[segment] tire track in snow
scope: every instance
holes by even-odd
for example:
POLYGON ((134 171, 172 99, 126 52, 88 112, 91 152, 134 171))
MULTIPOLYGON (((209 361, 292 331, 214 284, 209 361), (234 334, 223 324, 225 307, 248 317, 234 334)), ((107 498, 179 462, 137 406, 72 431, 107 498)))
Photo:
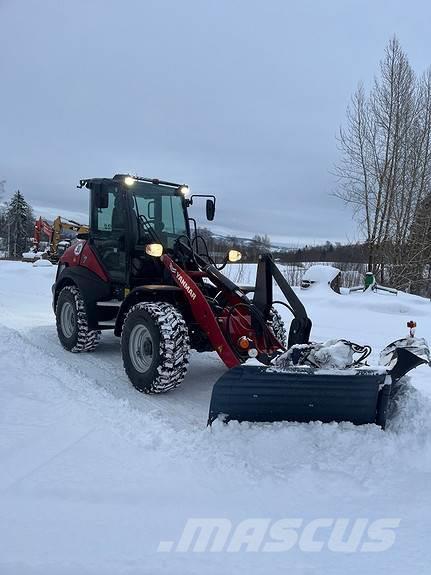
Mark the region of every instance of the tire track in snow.
POLYGON ((31 345, 44 355, 62 363, 68 372, 73 371, 77 377, 90 379, 94 385, 103 389, 119 400, 126 400, 137 409, 144 409, 149 407, 157 412, 169 415, 171 422, 182 423, 183 427, 189 427, 193 425, 205 427, 208 412, 210 395, 214 381, 226 370, 220 360, 212 354, 208 354, 203 358, 192 352, 188 375, 180 387, 167 394, 153 395, 141 394, 134 389, 124 371, 121 358, 119 342, 117 338, 105 337, 96 351, 91 353, 72 354, 62 349, 57 339, 55 328, 38 327, 25 331, 19 331, 20 335, 31 345), (206 379, 202 384, 200 372, 206 379))

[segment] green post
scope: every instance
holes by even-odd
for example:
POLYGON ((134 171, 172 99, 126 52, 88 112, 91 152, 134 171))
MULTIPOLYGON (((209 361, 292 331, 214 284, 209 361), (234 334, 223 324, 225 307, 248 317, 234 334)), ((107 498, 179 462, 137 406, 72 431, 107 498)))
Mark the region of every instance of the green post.
POLYGON ((364 290, 366 290, 373 285, 374 285, 375 281, 375 278, 373 273, 371 272, 366 272, 364 280, 364 290))

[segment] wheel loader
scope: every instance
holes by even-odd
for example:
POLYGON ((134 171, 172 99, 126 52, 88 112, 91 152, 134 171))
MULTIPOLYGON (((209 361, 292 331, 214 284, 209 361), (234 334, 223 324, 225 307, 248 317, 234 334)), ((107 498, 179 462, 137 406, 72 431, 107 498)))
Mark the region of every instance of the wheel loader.
POLYGON ((121 351, 125 370, 134 388, 143 393, 163 393, 176 388, 183 380, 187 370, 190 349, 216 352, 229 370, 213 386, 208 423, 216 419, 246 421, 351 421, 356 424, 375 423, 384 426, 393 384, 412 368, 431 361, 426 341, 413 336, 394 342, 383 354, 385 365, 370 367, 365 363, 371 349, 341 339, 326 345, 310 342, 312 323, 303 305, 267 252, 259 257, 255 286, 238 286, 221 272, 227 262, 239 261, 241 253, 231 249, 220 266, 213 261, 203 238, 199 236, 196 222, 188 213, 188 208, 201 198, 206 199, 206 218, 211 221, 215 215, 216 197, 205 194, 191 194, 187 185, 118 173, 112 178, 81 179, 78 188, 88 188, 90 196, 90 227, 60 258, 53 293, 53 302, 59 339, 64 348, 72 352, 94 352, 103 330, 112 330, 121 340, 121 351), (344 350, 346 369, 331 369, 331 349, 344 350), (276 308, 285 305, 293 315, 288 334, 276 308), (274 302, 274 284, 284 299, 274 302))

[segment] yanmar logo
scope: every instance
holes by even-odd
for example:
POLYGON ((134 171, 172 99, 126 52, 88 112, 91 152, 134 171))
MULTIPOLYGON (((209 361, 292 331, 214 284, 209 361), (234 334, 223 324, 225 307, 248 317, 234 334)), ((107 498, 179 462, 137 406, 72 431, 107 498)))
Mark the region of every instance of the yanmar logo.
POLYGON ((176 280, 184 289, 190 296, 193 300, 197 299, 196 298, 196 294, 183 277, 180 272, 176 269, 172 263, 170 263, 170 269, 171 273, 175 274, 176 280))

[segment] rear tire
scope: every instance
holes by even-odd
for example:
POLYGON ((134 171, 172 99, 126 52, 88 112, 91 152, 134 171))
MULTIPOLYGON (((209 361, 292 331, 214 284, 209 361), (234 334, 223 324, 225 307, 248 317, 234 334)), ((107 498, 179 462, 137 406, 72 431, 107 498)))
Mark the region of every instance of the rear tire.
POLYGON ((65 286, 60 292, 56 306, 56 321, 58 337, 62 345, 65 349, 74 353, 94 351, 100 341, 100 331, 88 329, 88 321, 84 303, 81 294, 76 286, 65 286))
POLYGON ((176 387, 182 382, 188 368, 189 341, 188 328, 180 312, 173 305, 163 302, 142 302, 133 306, 126 315, 123 326, 121 338, 122 357, 125 370, 133 386, 139 391, 145 393, 164 393, 176 387))

